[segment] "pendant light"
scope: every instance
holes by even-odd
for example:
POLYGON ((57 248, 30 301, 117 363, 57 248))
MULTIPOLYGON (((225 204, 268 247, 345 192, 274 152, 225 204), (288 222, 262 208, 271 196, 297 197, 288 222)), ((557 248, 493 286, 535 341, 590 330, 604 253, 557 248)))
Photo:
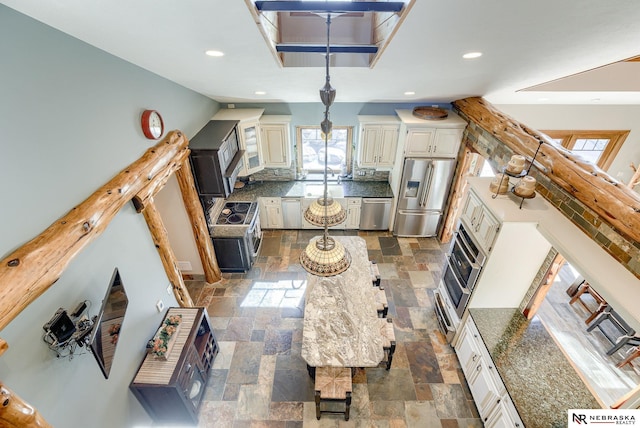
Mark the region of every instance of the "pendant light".
POLYGON ((313 202, 304 214, 305 219, 316 226, 324 226, 324 235, 312 239, 300 256, 300 263, 307 272, 319 276, 333 276, 341 273, 348 269, 351 263, 350 255, 344 246, 328 235, 328 227, 342 223, 346 218, 346 212, 341 205, 328 195, 327 173, 328 153, 328 141, 332 128, 332 123, 329 119, 329 108, 335 99, 336 91, 330 86, 329 66, 330 44, 330 32, 331 14, 327 14, 326 84, 320 89, 320 98, 325 107, 324 119, 321 123, 321 129, 324 136, 325 148, 324 171, 324 196, 313 202))

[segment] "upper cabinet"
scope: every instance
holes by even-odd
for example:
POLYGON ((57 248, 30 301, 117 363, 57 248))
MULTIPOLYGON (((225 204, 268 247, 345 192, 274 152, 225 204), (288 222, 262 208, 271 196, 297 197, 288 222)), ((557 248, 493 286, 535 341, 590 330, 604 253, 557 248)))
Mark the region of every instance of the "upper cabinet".
POLYGON ((393 167, 395 161, 400 125, 399 119, 393 116, 358 116, 360 124, 360 141, 358 153, 359 166, 363 168, 389 168, 393 167))
POLYGON ((261 135, 261 150, 263 163, 265 167, 278 168, 288 168, 291 163, 290 136, 290 126, 291 116, 279 115, 266 115, 261 117, 260 121, 261 135))
POLYGON ((261 108, 253 109, 221 109, 213 116, 213 120, 238 120, 239 137, 240 149, 245 151, 243 166, 239 174, 241 176, 246 176, 264 169, 264 163, 262 159, 261 148, 260 118, 265 110, 261 108))
POLYGON ((402 127, 405 136, 404 145, 404 157, 423 157, 456 158, 457 156, 466 122, 454 113, 449 111, 447 118, 442 120, 426 120, 418 118, 413 115, 411 110, 395 110, 402 121, 402 127))

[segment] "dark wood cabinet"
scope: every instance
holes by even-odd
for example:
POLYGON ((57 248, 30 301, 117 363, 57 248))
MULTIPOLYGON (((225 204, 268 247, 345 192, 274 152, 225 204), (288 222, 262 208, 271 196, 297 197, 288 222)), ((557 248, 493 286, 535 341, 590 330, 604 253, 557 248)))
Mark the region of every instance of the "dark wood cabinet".
POLYGON ((203 397, 212 365, 219 349, 205 308, 170 308, 160 326, 162 326, 167 317, 174 315, 181 315, 182 319, 172 347, 168 353, 166 360, 157 359, 153 354, 147 354, 141 364, 139 369, 130 385, 130 389, 155 422, 162 424, 197 424, 199 407, 203 397))
POLYGON ((227 197, 233 190, 233 185, 242 166, 242 158, 243 152, 239 150, 237 121, 221 120, 212 120, 189 141, 191 165, 198 193, 205 196, 227 197))

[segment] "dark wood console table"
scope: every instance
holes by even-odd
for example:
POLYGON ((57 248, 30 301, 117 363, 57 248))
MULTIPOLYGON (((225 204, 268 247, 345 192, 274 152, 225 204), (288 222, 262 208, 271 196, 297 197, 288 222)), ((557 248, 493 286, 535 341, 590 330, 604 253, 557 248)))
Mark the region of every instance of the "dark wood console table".
POLYGON ((213 361, 218 351, 218 347, 205 308, 169 308, 160 325, 161 327, 168 316, 181 315, 182 319, 175 341, 165 360, 158 359, 152 354, 147 354, 143 360, 137 373, 130 385, 130 389, 155 422, 166 424, 197 424, 199 407, 202 400, 213 361))

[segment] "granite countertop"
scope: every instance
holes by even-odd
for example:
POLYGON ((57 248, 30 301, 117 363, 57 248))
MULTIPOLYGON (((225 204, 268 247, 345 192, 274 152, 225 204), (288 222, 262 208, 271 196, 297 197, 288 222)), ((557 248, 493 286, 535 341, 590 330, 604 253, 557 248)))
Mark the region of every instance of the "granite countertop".
POLYGON ((377 312, 374 291, 372 285, 369 259, 365 239, 354 236, 341 236, 333 238, 342 244, 351 255, 352 260, 350 268, 341 274, 329 277, 321 277, 308 274, 307 278, 301 357, 312 367, 328 366, 335 367, 377 367, 384 357, 383 344, 377 312))
MULTIPOLYGON (((231 201, 254 201, 259 197, 284 197, 297 198, 312 197, 305 190, 305 186, 312 185, 314 186, 323 185, 322 181, 263 181, 245 185, 242 189, 235 189, 226 200, 231 201)), ((332 195, 335 197, 393 198, 393 194, 390 186, 388 182, 380 181, 344 181, 339 184, 332 182, 327 183, 330 187, 341 186, 343 195, 332 195)))
POLYGON ((469 309, 470 313, 501 377, 524 424, 528 427, 566 427, 568 409, 602 408, 578 375, 558 346, 539 320, 535 317, 530 322, 515 308, 491 308, 489 309, 469 309))

